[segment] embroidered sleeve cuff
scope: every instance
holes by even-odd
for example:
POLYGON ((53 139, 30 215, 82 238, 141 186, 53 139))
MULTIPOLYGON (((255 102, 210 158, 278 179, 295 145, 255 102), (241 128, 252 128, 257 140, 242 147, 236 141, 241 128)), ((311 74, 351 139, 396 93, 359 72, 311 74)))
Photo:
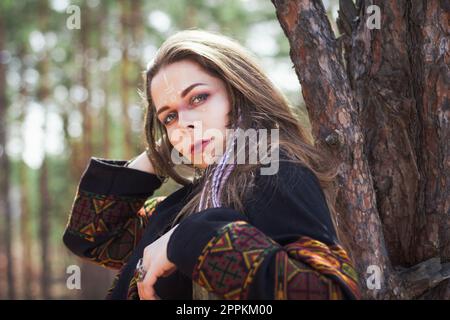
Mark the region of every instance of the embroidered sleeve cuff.
POLYGON ((82 190, 98 194, 103 194, 125 196, 150 196, 157 189, 161 186, 162 182, 157 175, 131 168, 125 166, 127 160, 118 160, 104 159, 95 157, 91 157, 89 164, 84 172, 78 187, 82 190))
POLYGON ((244 214, 229 208, 212 208, 190 215, 182 220, 172 234, 168 242, 167 255, 168 259, 177 266, 181 272, 190 278, 192 278, 193 269, 202 251, 207 244, 216 234, 222 227, 234 221, 247 221, 247 217, 244 214))

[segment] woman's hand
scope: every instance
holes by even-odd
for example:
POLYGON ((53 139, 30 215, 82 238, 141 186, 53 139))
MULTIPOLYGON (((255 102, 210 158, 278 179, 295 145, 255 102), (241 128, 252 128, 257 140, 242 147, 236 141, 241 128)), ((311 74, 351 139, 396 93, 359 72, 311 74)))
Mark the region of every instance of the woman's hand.
MULTIPOLYGON (((155 171, 154 166, 151 160, 150 161, 150 157, 147 153, 147 150, 137 156, 134 160, 130 162, 127 166, 128 167, 155 174, 155 171)), ((156 147, 157 152, 159 152, 161 144, 162 144, 162 138, 160 138, 156 143, 155 149, 156 147)))
POLYGON ((132 168, 150 173, 155 174, 155 170, 145 150, 144 152, 138 155, 133 161, 129 163, 127 167, 132 168))
POLYGON ((137 282, 138 291, 140 299, 145 300, 159 300, 154 290, 154 285, 159 277, 165 277, 171 274, 176 270, 176 266, 167 259, 167 246, 171 235, 178 225, 177 225, 170 230, 158 239, 149 245, 144 249, 143 262, 144 270, 146 270, 146 274, 142 282, 137 282))

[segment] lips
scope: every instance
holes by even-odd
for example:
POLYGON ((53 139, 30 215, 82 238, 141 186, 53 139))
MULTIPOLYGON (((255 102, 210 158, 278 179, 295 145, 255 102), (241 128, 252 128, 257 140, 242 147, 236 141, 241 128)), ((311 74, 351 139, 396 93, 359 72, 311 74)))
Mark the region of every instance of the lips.
POLYGON ((190 150, 191 154, 195 154, 194 153, 199 151, 203 151, 206 146, 208 145, 211 140, 212 139, 204 139, 199 141, 194 144, 192 144, 190 150))

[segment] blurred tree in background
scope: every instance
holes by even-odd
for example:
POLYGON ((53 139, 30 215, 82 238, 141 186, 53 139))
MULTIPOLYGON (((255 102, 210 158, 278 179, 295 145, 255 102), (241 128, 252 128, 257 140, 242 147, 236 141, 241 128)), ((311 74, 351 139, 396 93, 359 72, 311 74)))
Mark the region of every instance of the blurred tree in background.
MULTIPOLYGON (((85 0, 81 1, 57 0, 22 1, 2 0, 0 4, 0 215, 0 299, 46 298, 75 298, 102 299, 111 283, 113 275, 110 271, 81 261, 67 250, 61 240, 79 180, 91 156, 120 159, 130 159, 144 150, 143 118, 145 107, 138 94, 138 89, 142 89, 142 73, 162 42, 176 31, 191 28, 199 28, 221 32, 236 39, 260 57, 263 66, 275 84, 283 90, 297 108, 302 123, 309 128, 298 81, 289 56, 289 43, 280 26, 272 2, 263 0, 121 0, 85 0), (66 268, 73 264, 82 266, 82 290, 69 290, 66 286, 66 268), (65 12, 71 4, 80 7, 80 29, 68 29, 66 22, 73 12, 65 12)), ((324 1, 332 22, 337 16, 337 1, 324 1)), ((157 192, 162 194, 175 190, 178 186, 170 181, 157 192)))

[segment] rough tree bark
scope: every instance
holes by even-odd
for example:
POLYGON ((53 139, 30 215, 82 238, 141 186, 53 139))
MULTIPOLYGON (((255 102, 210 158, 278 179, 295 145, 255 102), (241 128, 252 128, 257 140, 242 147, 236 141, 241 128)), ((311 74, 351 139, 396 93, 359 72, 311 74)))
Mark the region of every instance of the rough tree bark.
POLYGON ((316 144, 336 156, 341 162, 338 177, 337 209, 339 225, 347 227, 345 231, 350 237, 352 250, 360 277, 361 288, 365 298, 388 299, 436 298, 450 299, 450 161, 448 18, 449 8, 445 1, 407 0, 382 1, 358 0, 355 5, 352 0, 341 0, 337 24, 342 35, 336 40, 321 0, 272 0, 280 23, 290 43, 290 55, 302 87, 302 91, 312 126, 312 131, 316 144), (381 289, 367 289, 368 268, 372 264, 381 269, 381 289), (380 9, 380 29, 370 29, 367 21, 374 13, 367 8, 376 4, 380 9))

